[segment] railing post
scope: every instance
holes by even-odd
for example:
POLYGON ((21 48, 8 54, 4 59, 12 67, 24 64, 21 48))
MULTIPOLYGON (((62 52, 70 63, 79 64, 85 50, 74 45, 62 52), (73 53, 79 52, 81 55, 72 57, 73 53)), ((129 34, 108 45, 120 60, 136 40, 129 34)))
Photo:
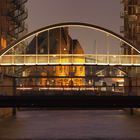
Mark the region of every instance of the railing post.
POLYGON ((109 65, 109 47, 108 38, 109 34, 106 34, 106 43, 107 55, 107 62, 109 65))
POLYGON ((35 35, 36 41, 36 46, 35 44, 36 50, 36 58, 35 56, 36 60, 35 62, 36 62, 37 65, 38 61, 38 34, 35 35))
POLYGON ((23 60, 25 66, 26 60, 25 58, 28 56, 26 55, 25 57, 25 53, 24 51, 23 60))
POLYGON ((50 42, 49 33, 49 29, 48 31, 48 63, 49 65, 49 60, 50 48, 50 43, 49 40, 50 42))
POLYGON ((97 41, 95 39, 95 55, 96 53, 95 58, 96 60, 95 61, 96 65, 98 63, 97 60, 97 41))
POLYGON ((11 57, 12 64, 16 63, 15 62, 15 57, 14 59, 15 54, 14 53, 11 57))
POLYGON ((119 65, 121 65, 121 56, 120 54, 118 60, 119 58, 119 65))
POLYGON ((133 47, 131 51, 132 52, 131 57, 131 64, 133 64, 134 63, 133 58, 133 47))
POLYGON ((61 26, 60 29, 60 58, 58 59, 60 59, 59 63, 61 64, 62 60, 61 62, 61 52, 62 54, 61 50, 61 46, 62 48, 61 43, 61 26))
POLYGON ((73 64, 74 63, 73 60, 73 39, 72 42, 72 58, 71 63, 73 64))
POLYGON ((121 65, 121 61, 122 49, 121 51, 122 44, 122 40, 120 38, 119 42, 120 40, 119 44, 120 44, 118 56, 119 57, 118 60, 118 65, 121 65))

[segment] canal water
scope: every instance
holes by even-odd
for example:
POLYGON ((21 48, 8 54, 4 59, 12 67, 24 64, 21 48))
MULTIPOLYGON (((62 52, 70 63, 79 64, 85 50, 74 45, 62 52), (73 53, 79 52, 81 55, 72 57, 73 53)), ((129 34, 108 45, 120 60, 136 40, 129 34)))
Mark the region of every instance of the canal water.
POLYGON ((18 111, 17 116, 9 119, 4 120, 0 119, 0 140, 56 140, 109 140, 139 140, 140 138, 140 116, 135 116, 137 115, 132 116, 122 110, 41 110, 35 111, 18 111))

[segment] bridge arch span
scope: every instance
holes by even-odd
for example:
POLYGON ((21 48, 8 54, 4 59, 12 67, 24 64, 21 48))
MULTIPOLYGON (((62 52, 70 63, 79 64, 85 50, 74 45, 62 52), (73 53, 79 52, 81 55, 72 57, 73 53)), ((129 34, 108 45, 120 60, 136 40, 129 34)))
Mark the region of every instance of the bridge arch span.
POLYGON ((96 31, 102 32, 111 36, 121 41, 126 44, 130 47, 134 49, 136 52, 140 53, 140 50, 137 49, 136 46, 126 39, 120 35, 110 30, 103 27, 100 27, 100 26, 87 23, 75 22, 67 22, 63 23, 60 23, 51 25, 41 28, 26 35, 9 46, 0 52, 0 56, 2 56, 8 52, 8 51, 16 46, 22 42, 29 38, 37 35, 46 31, 58 28, 65 27, 83 27, 88 28, 94 30, 98 30, 96 31))

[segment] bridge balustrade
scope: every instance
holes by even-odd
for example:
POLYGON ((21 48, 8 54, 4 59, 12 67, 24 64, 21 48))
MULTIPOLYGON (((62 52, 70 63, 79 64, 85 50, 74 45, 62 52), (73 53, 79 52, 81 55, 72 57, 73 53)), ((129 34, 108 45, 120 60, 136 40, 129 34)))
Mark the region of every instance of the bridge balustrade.
POLYGON ((66 65, 70 64, 77 65, 77 64, 84 65, 89 65, 87 64, 94 65, 132 65, 130 66, 134 65, 139 66, 140 64, 140 56, 138 55, 116 55, 94 54, 78 54, 74 55, 68 54, 61 54, 63 55, 57 54, 53 55, 41 54, 36 54, 38 55, 32 54, 19 55, 21 54, 17 55, 4 55, 0 57, 0 65, 56 65, 54 64, 66 65))

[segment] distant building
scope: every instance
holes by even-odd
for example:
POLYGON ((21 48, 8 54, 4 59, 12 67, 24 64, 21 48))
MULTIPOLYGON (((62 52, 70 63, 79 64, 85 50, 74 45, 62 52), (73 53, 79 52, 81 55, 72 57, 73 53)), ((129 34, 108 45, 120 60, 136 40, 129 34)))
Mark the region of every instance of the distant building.
MULTIPOLYGON (((52 61, 56 62, 60 61, 60 60, 57 55, 58 54, 84 54, 83 48, 81 46, 78 40, 72 39, 69 34, 68 28, 57 28, 59 29, 54 29, 49 31, 49 38, 48 35, 48 31, 40 34, 38 37, 37 41, 38 43, 38 50, 37 48, 38 54, 49 54, 53 56, 53 59, 49 60, 52 61)), ((31 82, 35 84, 35 85, 38 84, 46 86, 80 86, 84 85, 84 78, 75 78, 75 76, 85 76, 85 67, 83 66, 45 66, 43 67, 37 68, 39 69, 33 67, 28 70, 27 68, 26 73, 31 76, 54 76, 57 78, 42 78, 31 82), (65 78, 59 78, 61 77, 67 77, 65 78)), ((63 57, 65 56, 61 57, 61 61, 66 62, 66 63, 73 59, 74 62, 83 62, 84 64, 85 60, 83 56, 76 58, 72 56, 68 57, 63 57)), ((34 38, 29 45, 26 52, 29 54, 35 54, 36 52, 36 48, 35 46, 36 42, 36 38, 34 38)))

